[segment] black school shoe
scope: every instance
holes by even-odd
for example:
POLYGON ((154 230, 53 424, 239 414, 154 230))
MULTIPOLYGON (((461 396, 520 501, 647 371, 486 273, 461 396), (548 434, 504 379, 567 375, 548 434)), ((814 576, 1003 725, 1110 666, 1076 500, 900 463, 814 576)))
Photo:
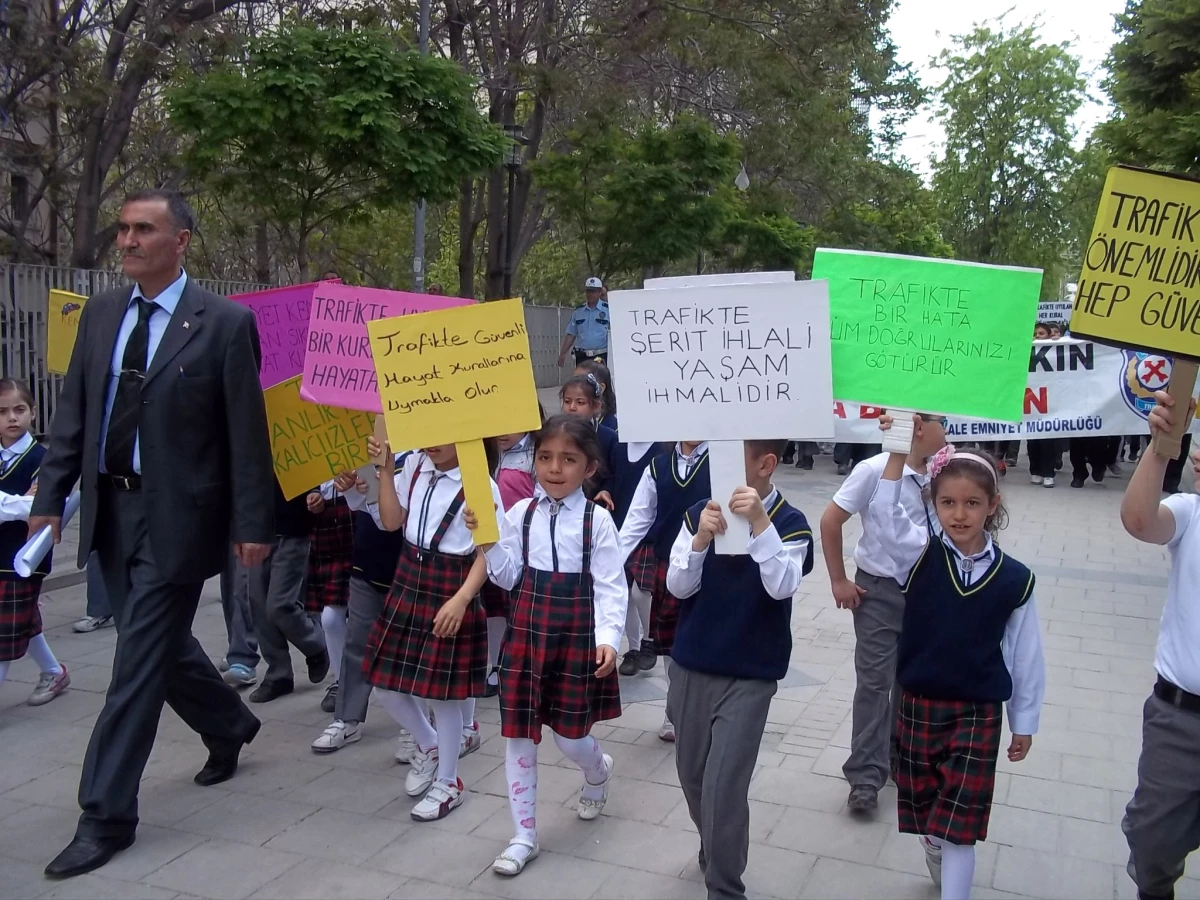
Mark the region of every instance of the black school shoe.
POLYGON ((878 789, 871 785, 862 784, 852 786, 847 802, 847 808, 853 813, 868 813, 878 808, 878 789))
POLYGON ((1077 476, 1072 478, 1071 485, 1072 488, 1083 488, 1085 484, 1085 478, 1077 476))
POLYGON ((641 648, 638 652, 637 661, 638 666, 641 671, 649 671, 655 668, 658 660, 658 654, 657 649, 654 643, 649 641, 643 641, 641 648))
POLYGON ((637 674, 641 671, 639 663, 640 650, 628 650, 624 656, 617 670, 621 676, 633 676, 637 674))
POLYGON ((318 653, 306 658, 307 671, 310 683, 317 684, 321 683, 330 671, 330 659, 327 650, 323 649, 318 653))
POLYGON ((134 842, 135 836, 132 832, 125 836, 106 838, 77 836, 46 866, 44 873, 47 878, 57 880, 75 877, 95 870, 105 865, 117 853, 129 848, 134 842))
POLYGON ((261 683, 254 691, 250 693, 248 698, 250 702, 257 703, 269 702, 294 691, 294 682, 290 679, 285 680, 281 679, 274 681, 261 683))

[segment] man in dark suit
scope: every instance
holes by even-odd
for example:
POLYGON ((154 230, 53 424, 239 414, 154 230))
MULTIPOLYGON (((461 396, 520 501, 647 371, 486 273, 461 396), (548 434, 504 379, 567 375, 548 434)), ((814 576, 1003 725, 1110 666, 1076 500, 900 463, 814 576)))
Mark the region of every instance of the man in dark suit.
POLYGON ((165 701, 202 738, 211 755, 195 782, 210 786, 233 776, 242 746, 252 740, 261 725, 220 676, 190 631, 204 581, 222 570, 231 542, 243 565, 261 563, 273 539, 273 471, 264 402, 258 379, 260 348, 252 311, 197 286, 180 267, 193 227, 191 210, 177 193, 151 190, 128 196, 120 214, 117 242, 125 271, 137 284, 92 296, 85 307, 52 426, 29 526, 32 533, 49 524, 58 542, 65 501, 77 479, 81 489, 79 564, 95 549, 110 598, 118 633, 111 683, 85 757, 79 792, 82 813, 74 839, 46 868, 47 877, 69 877, 96 869, 135 840, 138 789, 165 701))

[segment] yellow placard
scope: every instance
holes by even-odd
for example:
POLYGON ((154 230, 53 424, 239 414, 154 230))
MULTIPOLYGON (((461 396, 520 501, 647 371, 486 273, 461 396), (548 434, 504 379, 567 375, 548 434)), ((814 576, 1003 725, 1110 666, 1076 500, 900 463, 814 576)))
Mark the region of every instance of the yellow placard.
POLYGON ((499 542, 499 525, 491 485, 491 479, 484 446, 481 440, 457 443, 456 448, 464 492, 465 506, 475 514, 478 524, 473 534, 474 543, 478 545, 499 542))
POLYGON ((87 301, 85 296, 62 290, 50 290, 47 317, 47 343, 46 366, 51 373, 65 374, 69 364, 77 334, 82 310, 87 301))
POLYGON ((387 431, 396 450, 466 442, 486 437, 537 429, 541 424, 522 302, 518 300, 504 300, 367 322, 387 431))
POLYGON ((1187 178, 1125 167, 1109 169, 1090 241, 1086 250, 1070 323, 1072 336, 1091 338, 1118 346, 1200 359, 1200 183, 1187 178))
POLYGON ((268 389, 264 392, 275 472, 285 497, 291 499, 313 489, 343 471, 357 470, 368 463, 366 440, 374 431, 374 415, 364 412, 317 405, 302 400, 299 393, 301 379, 299 375, 268 389))

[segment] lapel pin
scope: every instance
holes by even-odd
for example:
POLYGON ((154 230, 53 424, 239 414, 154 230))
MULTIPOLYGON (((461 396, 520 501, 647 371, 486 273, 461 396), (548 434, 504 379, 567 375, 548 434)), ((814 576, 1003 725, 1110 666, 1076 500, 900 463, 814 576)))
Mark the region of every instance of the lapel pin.
POLYGON ((182 328, 187 329, 191 328, 190 327, 190 323, 189 322, 185 320, 182 324, 182 328))

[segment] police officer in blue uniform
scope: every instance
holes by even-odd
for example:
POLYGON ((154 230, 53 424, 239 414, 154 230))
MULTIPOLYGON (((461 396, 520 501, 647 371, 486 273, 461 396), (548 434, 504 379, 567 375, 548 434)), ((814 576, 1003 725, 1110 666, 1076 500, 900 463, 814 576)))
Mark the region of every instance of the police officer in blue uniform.
POLYGON ((585 283, 586 302, 574 311, 568 324, 557 361, 559 366, 564 365, 568 353, 574 346, 574 358, 576 367, 585 359, 594 359, 606 363, 610 319, 607 301, 603 298, 604 286, 600 279, 594 276, 588 278, 585 283))

